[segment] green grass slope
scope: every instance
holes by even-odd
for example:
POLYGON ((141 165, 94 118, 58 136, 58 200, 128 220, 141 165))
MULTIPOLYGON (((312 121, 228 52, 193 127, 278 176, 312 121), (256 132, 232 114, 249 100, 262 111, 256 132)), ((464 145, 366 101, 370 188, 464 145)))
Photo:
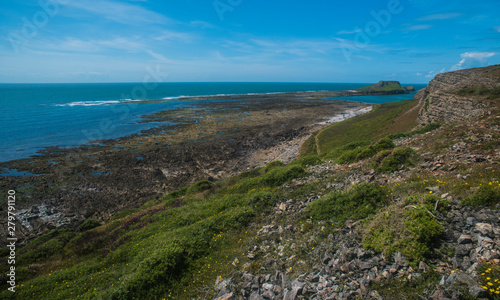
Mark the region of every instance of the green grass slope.
POLYGON ((311 136, 302 146, 301 151, 302 156, 313 154, 325 155, 339 147, 353 142, 366 140, 371 141, 375 141, 389 134, 406 131, 417 125, 416 120, 418 112, 416 110, 410 114, 402 114, 417 105, 416 101, 412 100, 402 101, 375 105, 371 112, 331 125, 311 136))
MULTIPOLYGON (((168 195, 164 198, 147 204, 139 212, 128 211, 129 215, 112 221, 102 226, 81 232, 74 232, 68 229, 56 230, 33 241, 19 252, 16 261, 16 281, 23 283, 16 287, 16 294, 7 291, 6 277, 2 277, 0 299, 162 299, 172 297, 178 299, 190 299, 201 293, 198 288, 212 281, 214 276, 226 273, 234 257, 244 262, 246 258, 242 246, 250 236, 246 227, 260 217, 282 197, 277 188, 292 179, 304 176, 306 171, 298 164, 287 166, 276 162, 266 167, 247 172, 214 185, 203 181, 168 195)), ((1 249, 0 268, 5 275, 9 267, 7 263, 8 249, 1 249)))

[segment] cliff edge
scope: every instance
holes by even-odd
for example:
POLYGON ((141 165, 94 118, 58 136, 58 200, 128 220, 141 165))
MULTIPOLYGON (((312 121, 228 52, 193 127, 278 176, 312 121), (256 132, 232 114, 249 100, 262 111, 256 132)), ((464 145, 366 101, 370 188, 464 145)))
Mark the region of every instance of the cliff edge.
POLYGON ((494 65, 483 68, 468 69, 445 73, 438 74, 428 85, 425 89, 419 91, 415 97, 419 102, 419 121, 422 123, 451 123, 469 119, 481 115, 490 115, 496 97, 498 99, 500 88, 500 65, 494 65))

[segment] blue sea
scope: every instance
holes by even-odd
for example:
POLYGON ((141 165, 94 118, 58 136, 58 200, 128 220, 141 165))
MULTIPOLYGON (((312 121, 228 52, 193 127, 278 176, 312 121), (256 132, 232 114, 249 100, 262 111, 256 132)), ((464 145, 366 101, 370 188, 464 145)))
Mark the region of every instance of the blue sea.
MULTIPOLYGON (((0 162, 30 157, 42 149, 53 146, 72 147, 83 144, 95 143, 99 140, 117 138, 139 133, 143 130, 165 124, 152 122, 141 122, 141 116, 159 111, 198 105, 197 101, 179 101, 188 96, 221 95, 237 95, 330 90, 348 90, 366 86, 368 83, 163 83, 144 85, 140 83, 103 83, 101 84, 0 84, 0 130, 2 134, 0 145, 0 162)), ((339 97, 338 100, 358 101, 372 104, 410 99, 414 97, 407 95, 356 97, 339 97)), ((415 85, 416 89, 425 87, 425 85, 415 85)))

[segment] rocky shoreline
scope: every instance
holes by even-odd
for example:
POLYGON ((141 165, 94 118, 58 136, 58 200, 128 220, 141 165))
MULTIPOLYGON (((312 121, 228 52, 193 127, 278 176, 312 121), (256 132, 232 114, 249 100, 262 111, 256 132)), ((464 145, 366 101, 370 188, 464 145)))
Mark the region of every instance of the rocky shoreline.
MULTIPOLYGON (((242 99, 233 95, 223 102, 210 103, 194 108, 162 112, 150 116, 144 121, 167 120, 180 125, 149 130, 142 134, 115 140, 101 141, 102 145, 83 146, 72 149, 53 148, 34 158, 0 163, 0 167, 31 173, 37 176, 3 177, 0 186, 1 190, 16 189, 18 198, 18 235, 22 242, 56 228, 75 227, 88 218, 104 221, 123 209, 138 207, 148 201, 163 197, 168 192, 201 179, 216 180, 264 165, 273 160, 291 161, 297 156, 301 143, 312 133, 332 122, 356 115, 359 109, 367 106, 359 103, 321 99, 316 92, 304 93, 265 95, 251 95, 242 99)), ((5 223, 3 213, 0 222, 5 223)))

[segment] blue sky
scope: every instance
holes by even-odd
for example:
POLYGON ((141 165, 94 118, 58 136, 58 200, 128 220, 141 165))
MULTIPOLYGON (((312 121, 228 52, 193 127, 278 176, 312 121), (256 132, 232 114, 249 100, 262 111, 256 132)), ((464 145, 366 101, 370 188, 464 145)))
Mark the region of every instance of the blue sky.
POLYGON ((415 0, 354 1, 234 0, 195 0, 173 1, 147 0, 8 0, 0 5, 0 82, 139 82, 144 80, 152 69, 162 74, 159 80, 173 82, 182 81, 359 82, 375 82, 379 80, 398 80, 405 83, 426 83, 438 73, 465 68, 500 64, 500 0, 467 1, 415 0))

